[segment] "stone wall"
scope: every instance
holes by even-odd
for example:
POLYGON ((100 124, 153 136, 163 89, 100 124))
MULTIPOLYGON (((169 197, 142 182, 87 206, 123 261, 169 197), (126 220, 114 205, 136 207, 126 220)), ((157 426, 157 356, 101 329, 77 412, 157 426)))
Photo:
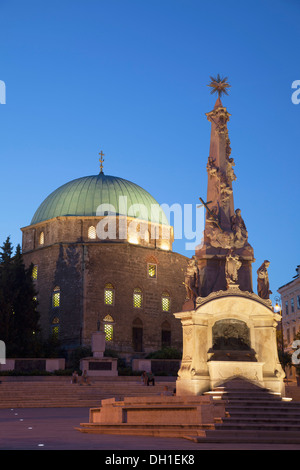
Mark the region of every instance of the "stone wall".
POLYGON ((174 318, 173 313, 181 310, 185 297, 184 274, 187 263, 186 257, 171 251, 165 251, 154 246, 143 246, 117 241, 84 241, 79 237, 74 241, 74 234, 80 235, 80 219, 71 217, 69 222, 67 218, 58 218, 46 223, 47 229, 41 224, 24 229, 23 256, 27 267, 31 262, 38 267, 36 284, 43 334, 46 338, 51 333, 53 318, 59 318, 59 337, 64 345, 71 348, 81 345, 90 346, 92 332, 97 331, 98 321, 103 329, 103 320, 108 314, 113 318, 113 340, 107 343, 107 348, 130 354, 134 354, 133 341, 133 323, 142 328, 142 349, 139 353, 146 353, 161 349, 162 345, 162 327, 170 331, 172 347, 181 348, 182 334, 180 321, 174 318), (104 286, 110 282, 114 288, 114 305, 104 305, 104 286), (133 290, 138 287, 142 292, 142 308, 134 308, 133 303, 133 290), (60 306, 55 309, 52 305, 52 292, 57 285, 60 289, 60 306), (170 312, 162 311, 162 292, 167 292, 170 296, 170 312), (148 263, 157 264, 157 278, 150 278, 147 269, 148 263), (39 233, 44 227, 46 235, 44 245, 37 244, 39 233), (59 238, 61 242, 53 242, 59 238))

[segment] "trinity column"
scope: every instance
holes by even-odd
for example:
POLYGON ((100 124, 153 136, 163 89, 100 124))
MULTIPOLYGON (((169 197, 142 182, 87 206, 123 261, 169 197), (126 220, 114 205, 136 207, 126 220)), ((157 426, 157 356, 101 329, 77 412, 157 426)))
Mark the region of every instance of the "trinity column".
POLYGON ((213 110, 205 114, 211 126, 210 149, 207 164, 207 170, 208 178, 206 202, 200 198, 206 209, 205 226, 202 243, 196 248, 195 255, 190 262, 187 272, 194 270, 194 278, 186 278, 187 296, 189 305, 197 296, 206 297, 212 292, 229 289, 231 283, 239 286, 240 290, 244 291, 253 292, 252 283, 252 264, 254 260, 253 248, 248 242, 248 233, 239 208, 235 209, 232 184, 236 179, 234 168, 235 164, 231 154, 230 142, 227 125, 230 115, 221 102, 221 94, 227 94, 227 90, 230 86, 227 82, 227 78, 221 79, 218 75, 218 78, 211 78, 212 93, 217 93, 218 97, 213 110))

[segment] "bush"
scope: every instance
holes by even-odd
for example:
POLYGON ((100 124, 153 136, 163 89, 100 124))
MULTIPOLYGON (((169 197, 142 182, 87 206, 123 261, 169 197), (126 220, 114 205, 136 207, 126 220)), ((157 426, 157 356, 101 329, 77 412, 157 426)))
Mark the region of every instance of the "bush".
POLYGON ((148 354, 147 359, 181 359, 182 357, 182 353, 178 350, 175 348, 169 347, 165 347, 167 348, 164 348, 155 352, 148 354))

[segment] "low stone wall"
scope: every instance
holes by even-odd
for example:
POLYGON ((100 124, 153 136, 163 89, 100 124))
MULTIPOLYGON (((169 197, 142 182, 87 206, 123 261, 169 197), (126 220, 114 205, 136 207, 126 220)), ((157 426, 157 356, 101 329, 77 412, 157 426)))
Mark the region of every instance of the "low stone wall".
POLYGON ((148 372, 152 371, 154 375, 163 373, 173 375, 177 375, 177 371, 178 371, 181 365, 181 360, 177 359, 132 359, 132 371, 144 371, 148 372))
POLYGON ((123 423, 132 424, 188 424, 214 424, 215 418, 221 418, 225 416, 225 405, 221 400, 216 403, 210 396, 189 397, 187 398, 171 396, 152 396, 150 397, 125 397, 123 401, 116 401, 114 398, 103 400, 101 408, 92 408, 90 411, 90 423, 109 424, 119 424, 123 423))
POLYGON ((61 358, 14 358, 12 359, 6 359, 5 364, 0 364, 0 371, 12 371, 21 372, 40 371, 53 372, 57 370, 65 370, 65 359, 61 358))

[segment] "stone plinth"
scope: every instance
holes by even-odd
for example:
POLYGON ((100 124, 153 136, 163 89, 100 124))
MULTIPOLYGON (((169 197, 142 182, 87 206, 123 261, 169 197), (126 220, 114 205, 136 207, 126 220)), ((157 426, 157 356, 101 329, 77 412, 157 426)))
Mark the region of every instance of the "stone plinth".
POLYGON ((183 353, 181 366, 176 383, 176 392, 178 396, 193 395, 200 395, 227 380, 236 377, 240 377, 284 395, 284 373, 278 358, 276 335, 276 326, 281 317, 274 313, 269 300, 263 300, 255 294, 242 291, 236 287, 228 290, 213 293, 206 297, 196 299, 196 310, 186 311, 175 313, 175 317, 181 319, 183 331, 183 353))
POLYGON ((211 388, 217 387, 217 386, 234 377, 243 377, 251 382, 264 387, 263 371, 263 363, 256 362, 236 361, 210 361, 208 364, 209 373, 210 377, 210 384, 211 388))
POLYGON ((184 433, 191 431, 199 435, 207 429, 213 429, 216 418, 222 419, 225 415, 225 405, 222 400, 214 401, 212 397, 208 396, 183 397, 171 396, 153 396, 151 397, 127 397, 122 401, 116 401, 114 398, 110 399, 102 400, 101 407, 90 409, 89 423, 82 424, 80 430, 83 432, 123 434, 154 435, 179 437, 184 433))
POLYGON ((92 334, 91 345, 92 347, 93 357, 89 357, 83 358, 80 362, 80 368, 82 371, 86 370, 89 376, 118 376, 117 365, 117 358, 104 357, 105 345, 105 333, 101 331, 98 331, 92 334))
POLYGON ((104 356, 105 346, 105 333, 101 331, 99 331, 92 334, 91 346, 93 355, 93 357, 97 358, 101 358, 104 356))
POLYGON ((95 357, 88 357, 81 359, 80 364, 80 368, 83 372, 86 369, 88 376, 118 376, 117 363, 117 359, 108 357, 99 358, 95 357))

